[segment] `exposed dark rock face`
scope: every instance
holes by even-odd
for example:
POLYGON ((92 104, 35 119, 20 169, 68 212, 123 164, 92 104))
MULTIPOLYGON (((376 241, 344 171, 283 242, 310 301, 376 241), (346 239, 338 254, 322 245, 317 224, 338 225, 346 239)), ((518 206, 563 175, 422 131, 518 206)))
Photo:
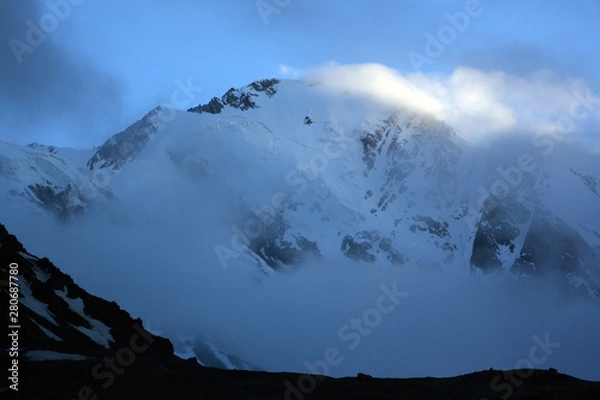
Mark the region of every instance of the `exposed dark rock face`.
POLYGON ((87 209, 95 202, 101 202, 109 199, 112 195, 110 189, 103 180, 84 167, 75 163, 61 154, 55 147, 32 143, 26 146, 19 146, 3 143, 0 148, 0 179, 4 181, 0 188, 6 198, 14 200, 16 205, 29 203, 32 209, 37 213, 41 211, 52 219, 62 222, 78 215, 87 209))
MULTIPOLYGON (((434 205, 439 210, 445 201, 452 201, 456 194, 457 177, 456 166, 463 151, 456 142, 456 133, 444 123, 428 117, 414 114, 404 115, 406 111, 397 111, 371 128, 360 132, 363 154, 362 159, 366 166, 364 174, 367 178, 372 174, 383 175, 384 181, 379 191, 377 206, 370 210, 373 216, 385 211, 401 197, 406 197, 406 193, 410 190, 406 179, 418 175, 433 185, 426 196, 426 200, 434 205)), ((369 191, 368 197, 373 196, 373 192, 369 191)))
POLYGON ((187 110, 188 112, 205 113, 215 114, 219 114, 225 106, 221 100, 216 97, 214 97, 206 104, 191 108, 187 110))
POLYGON ((342 240, 341 249, 344 254, 349 258, 356 260, 360 260, 372 263, 376 260, 375 256, 369 252, 372 248, 372 244, 367 241, 359 242, 355 241, 353 237, 347 234, 342 240))
POLYGON ((81 214, 84 210, 83 205, 74 205, 70 204, 70 197, 73 191, 71 185, 67 185, 66 189, 62 189, 58 186, 42 185, 37 184, 33 185, 29 185, 28 188, 42 207, 52 214, 56 216, 59 220, 63 220, 73 216, 81 214))
POLYGON ((554 283, 564 292, 582 294, 597 299, 600 292, 600 254, 593 248, 571 227, 537 203, 528 205, 512 196, 508 196, 505 200, 499 201, 492 197, 484 204, 484 209, 475 236, 471 258, 471 267, 487 273, 496 271, 503 267, 522 277, 540 279, 554 283))
POLYGON ((304 261, 309 257, 319 257, 321 255, 316 242, 312 241, 301 235, 292 235, 294 242, 284 239, 285 234, 289 227, 284 221, 281 214, 277 214, 273 219, 263 226, 262 232, 258 237, 251 239, 248 247, 262 259, 272 268, 276 270, 280 269, 285 266, 293 266, 304 261))
POLYGON ((26 146, 32 149, 40 150, 44 150, 48 152, 50 154, 57 154, 57 149, 53 146, 44 145, 37 143, 31 143, 26 146))
POLYGON ((394 265, 402 265, 409 261, 407 257, 395 249, 392 245, 390 238, 382 237, 378 231, 362 231, 357 233, 354 237, 350 235, 346 235, 342 240, 340 250, 349 258, 355 260, 359 260, 371 263, 375 262, 377 258, 374 253, 387 253, 387 259, 394 265))
POLYGON ((97 150, 87 163, 87 167, 91 170, 106 169, 113 172, 119 171, 127 162, 136 158, 137 156, 153 138, 160 127, 160 123, 157 119, 160 113, 165 112, 161 107, 157 107, 141 119, 123 131, 113 136, 109 139, 101 146, 97 150))
POLYGON ((258 107, 256 103, 251 98, 258 97, 260 93, 265 93, 269 98, 276 94, 276 86, 280 81, 276 79, 266 79, 253 82, 240 90, 233 88, 229 89, 221 98, 214 97, 206 104, 188 109, 189 112, 218 114, 227 106, 244 111, 258 107))
POLYGON ((363 147, 363 160, 369 170, 373 169, 377 156, 385 155, 387 161, 397 174, 398 179, 402 179, 410 174, 416 167, 414 163, 407 162, 432 151, 434 163, 427 168, 430 174, 439 174, 449 170, 450 165, 456 162, 461 153, 460 148, 450 140, 456 137, 455 132, 448 126, 442 122, 415 114, 405 118, 397 114, 392 114, 375 127, 372 131, 365 132, 361 140, 363 147), (414 132, 410 135, 403 133, 412 127, 414 132))
POLYGON ((254 93, 250 92, 240 92, 233 87, 226 92, 222 98, 222 101, 224 105, 233 107, 242 111, 246 111, 249 109, 257 108, 257 104, 252 101, 252 97, 257 97, 258 95, 254 93))
POLYGON ((580 235, 562 221, 549 215, 537 215, 534 219, 528 232, 519 256, 511 268, 511 272, 527 277, 541 278, 556 283, 564 292, 579 292, 576 294, 591 295, 597 298, 600 294, 600 283, 595 277, 600 276, 600 266, 599 255, 582 239, 580 235), (585 278, 585 284, 578 285, 574 282, 568 282, 578 278, 585 278))
POLYGON ((517 220, 518 215, 526 216, 525 212, 517 214, 514 210, 519 206, 523 207, 517 201, 508 201, 502 204, 489 200, 484 206, 484 211, 481 217, 474 241, 471 256, 471 264, 472 268, 478 268, 487 272, 495 271, 502 267, 502 262, 500 258, 501 246, 507 247, 511 253, 515 251, 515 241, 521 232, 519 228, 519 222, 526 222, 521 219, 517 220))
MULTIPOLYGON (((28 350, 44 350, 90 357, 109 353, 130 345, 131 338, 135 335, 145 334, 153 342, 144 354, 158 356, 171 356, 174 349, 168 340, 152 335, 143 329, 141 320, 135 320, 115 303, 104 300, 88 293, 73 282, 69 276, 63 273, 46 258, 38 258, 28 253, 13 235, 9 234, 4 226, 0 224, 0 272, 3 277, 8 277, 9 264, 14 263, 18 264, 18 283, 20 298, 18 321, 20 328, 19 347, 28 350)), ((8 288, 3 286, 1 290, 3 299, 8 298, 8 288)), ((8 327, 8 315, 2 312, 2 323, 8 327)), ((2 335, 2 348, 8 348, 7 336, 2 335)))
POLYGON ((449 225, 446 221, 441 221, 443 222, 436 221, 430 217, 417 215, 419 216, 413 217, 413 220, 418 223, 411 225, 410 230, 414 232, 419 231, 423 232, 427 232, 440 238, 443 238, 449 235, 448 229, 449 225))
POLYGON ((260 80, 253 82, 248 86, 257 92, 265 92, 270 98, 276 94, 276 86, 280 81, 277 79, 263 79, 265 80, 260 80))

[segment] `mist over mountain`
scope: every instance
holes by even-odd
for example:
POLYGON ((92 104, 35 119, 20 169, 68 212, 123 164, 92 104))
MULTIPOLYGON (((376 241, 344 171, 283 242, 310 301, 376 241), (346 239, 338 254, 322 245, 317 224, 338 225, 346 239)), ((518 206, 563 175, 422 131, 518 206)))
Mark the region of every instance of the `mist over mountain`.
POLYGON ((313 70, 300 80, 261 79, 183 111, 160 106, 94 148, 79 150, 36 144, 24 146, 0 142, 0 219, 36 254, 47 255, 82 286, 101 297, 113 299, 173 343, 176 354, 196 357, 202 364, 225 368, 246 368, 236 360, 266 371, 313 372, 333 347, 340 356, 321 373, 337 377, 365 373, 380 377, 451 376, 491 367, 509 369, 530 358, 530 348, 543 339, 555 346, 535 368, 553 367, 584 379, 600 379, 596 357, 600 332, 600 156, 586 130, 598 117, 597 99, 584 82, 558 83, 544 74, 524 81, 509 75, 460 68, 446 79, 401 76, 381 65, 337 66, 313 70), (557 122, 555 110, 572 110, 557 122), (582 100, 572 99, 573 89, 582 100))

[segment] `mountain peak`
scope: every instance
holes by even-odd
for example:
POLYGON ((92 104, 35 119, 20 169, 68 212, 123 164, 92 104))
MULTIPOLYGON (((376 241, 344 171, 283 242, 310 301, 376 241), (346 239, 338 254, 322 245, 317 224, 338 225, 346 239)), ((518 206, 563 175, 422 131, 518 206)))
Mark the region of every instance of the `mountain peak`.
POLYGON ((229 106, 244 111, 251 109, 258 108, 258 106, 251 98, 258 97, 263 93, 270 97, 274 96, 277 91, 277 86, 281 81, 277 79, 265 79, 255 81, 247 85, 240 89, 231 88, 220 98, 214 97, 206 104, 188 109, 189 112, 219 114, 224 107, 229 106))
POLYGON ((97 150, 87 163, 87 167, 91 170, 100 169, 104 169, 113 172, 117 172, 124 166, 127 161, 134 159, 151 140, 155 135, 160 125, 158 118, 163 109, 159 106, 152 110, 141 119, 123 131, 111 137, 101 146, 97 150))

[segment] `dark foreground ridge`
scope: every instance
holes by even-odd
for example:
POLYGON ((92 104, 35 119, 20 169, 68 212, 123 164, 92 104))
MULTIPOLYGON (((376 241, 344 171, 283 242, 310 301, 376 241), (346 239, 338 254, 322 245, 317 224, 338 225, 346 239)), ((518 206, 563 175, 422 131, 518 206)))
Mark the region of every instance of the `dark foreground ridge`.
MULTIPOLYGON (((343 400, 386 399, 408 400, 421 399, 465 400, 498 399, 532 400, 577 399, 600 400, 600 383, 584 381, 563 374, 537 370, 507 397, 508 392, 503 389, 496 392, 491 389, 490 382, 503 371, 483 371, 452 378, 380 379, 343 378, 339 379, 326 378, 310 381, 307 376, 296 374, 213 369, 203 367, 198 364, 175 358, 140 358, 121 375, 116 378, 114 384, 106 390, 96 392, 99 399, 192 399, 196 400, 215 399, 257 399, 316 400, 336 399, 343 400), (306 394, 299 390, 295 383, 304 378, 306 394), (293 382, 296 389, 287 388, 284 382, 293 382), (312 392, 310 382, 315 382, 312 392)), ((94 383, 89 373, 100 360, 83 361, 49 361, 34 363, 27 366, 26 372, 30 377, 27 390, 31 399, 94 399, 94 397, 77 397, 82 385, 94 383)))
POLYGON ((141 320, 133 318, 116 304, 91 295, 78 286, 47 259, 40 259, 28 253, 13 235, 0 224, 0 284, 3 331, 15 332, 8 326, 16 323, 9 319, 9 269, 17 270, 19 294, 18 315, 10 314, 18 323, 17 335, 2 335, 0 398, 84 400, 117 399, 273 399, 297 400, 312 399, 443 399, 447 400, 516 399, 585 399, 600 400, 600 382, 583 381, 560 373, 555 370, 483 371, 451 378, 380 379, 361 374, 356 377, 338 379, 289 373, 274 373, 216 369, 203 367, 193 359, 184 360, 174 355, 172 343, 145 330, 141 320))

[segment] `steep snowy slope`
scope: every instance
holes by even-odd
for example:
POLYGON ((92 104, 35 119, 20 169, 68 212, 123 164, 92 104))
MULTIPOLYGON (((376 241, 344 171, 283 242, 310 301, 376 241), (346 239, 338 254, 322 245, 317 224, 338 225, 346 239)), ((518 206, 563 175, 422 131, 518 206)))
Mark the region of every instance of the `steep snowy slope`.
POLYGON ((0 142, 0 189, 2 193, 0 201, 6 211, 12 207, 22 210, 21 212, 34 212, 63 219, 76 215, 82 212, 95 201, 110 198, 110 189, 101 178, 93 174, 79 163, 91 153, 87 151, 76 151, 69 149, 63 149, 33 143, 27 146, 19 146, 4 142, 0 142), (11 202, 11 206, 3 202, 11 202))
MULTIPOLYGON (((20 330, 16 337, 19 344, 16 349, 22 354, 18 358, 21 363, 26 359, 33 361, 39 361, 47 359, 70 359, 77 360, 108 355, 130 344, 133 334, 137 338, 141 336, 153 346, 146 346, 147 355, 162 356, 173 356, 173 346, 168 340, 154 336, 143 329, 141 320, 133 318, 116 304, 91 295, 80 287, 46 258, 39 258, 27 252, 20 242, 0 224, 0 261, 2 265, 0 269, 4 277, 10 277, 10 293, 18 293, 17 311, 10 314, 13 323, 9 323, 9 315, 3 312, 3 324, 17 326, 20 330)), ((5 281, 0 292, 8 303, 9 293, 9 285, 5 281)), ((3 337, 2 348, 9 348, 7 339, 3 337)))

